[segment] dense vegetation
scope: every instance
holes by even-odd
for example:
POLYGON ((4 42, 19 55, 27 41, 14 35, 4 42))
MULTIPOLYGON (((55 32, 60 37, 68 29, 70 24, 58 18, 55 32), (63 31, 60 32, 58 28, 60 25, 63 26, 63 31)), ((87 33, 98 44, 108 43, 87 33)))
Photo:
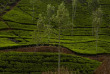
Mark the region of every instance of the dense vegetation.
MULTIPOLYGON (((99 4, 101 7, 103 14, 103 16, 102 21, 100 26, 98 35, 99 35, 98 41, 97 52, 96 51, 96 38, 93 34, 92 36, 92 13, 93 7, 89 7, 91 6, 91 2, 90 0, 86 0, 84 1, 78 0, 77 3, 76 11, 74 19, 74 24, 73 29, 65 28, 61 34, 61 45, 67 47, 72 50, 79 53, 86 53, 90 54, 103 53, 108 53, 110 50, 109 43, 110 45, 109 31, 110 33, 109 24, 109 18, 110 20, 109 14, 110 16, 109 0, 103 1, 105 0, 100 0, 99 4)), ((69 10, 70 18, 72 18, 71 16, 72 10, 71 1, 67 0, 59 0, 55 1, 47 0, 48 1, 42 0, 34 0, 34 2, 26 0, 21 0, 19 4, 12 10, 2 17, 3 19, 4 20, 0 21, 0 47, 12 46, 21 45, 36 44, 32 40, 34 32, 35 29, 36 31, 36 26, 38 18, 39 18, 39 14, 42 14, 43 16, 47 14, 46 12, 47 6, 48 4, 52 4, 55 8, 55 13, 57 10, 57 8, 59 4, 63 1, 65 2, 65 5, 68 10, 69 10)), ((58 41, 58 36, 54 36, 53 33, 49 35, 50 40, 49 44, 58 44, 59 40, 58 41)), ((44 37, 46 38, 42 38, 43 43, 48 43, 48 37, 44 37)), ((43 35, 42 31, 44 30, 42 29, 40 30, 43 30, 39 32, 41 36, 40 37, 44 36, 43 35)), ((59 33, 55 31, 54 31, 54 33, 59 33)))
POLYGON ((14 7, 15 4, 16 6, 16 3, 20 0, 0 0, 0 16, 4 15, 4 13, 5 13, 14 7))
MULTIPOLYGON (((58 54, 56 53, 52 54, 54 53, 33 53, 27 52, 29 53, 22 52, 24 53, 18 52, 9 52, 7 53, 1 53, 0 56, 0 74, 22 74, 20 73, 27 74, 41 74, 43 72, 51 71, 55 71, 57 69, 58 65, 58 54)), ((94 61, 95 60, 90 60, 86 58, 84 58, 77 56, 69 55, 65 54, 61 54, 61 66, 68 68, 71 72, 72 70, 74 74, 74 71, 78 71, 82 74, 92 74, 97 67, 99 64, 100 66, 100 62, 94 61)))
MULTIPOLYGON (((9 7, 18 1, 20 0, 0 0, 0 10, 0 14, 5 12, 7 14, 1 15, 0 16, 0 50, 2 49, 17 48, 21 46, 43 45, 45 44, 50 45, 48 44, 55 45, 60 45, 64 47, 68 48, 73 51, 78 53, 89 54, 106 53, 110 53, 110 37, 109 39, 110 33, 110 0, 99 0, 99 3, 98 0, 74 0, 72 3, 72 0, 21 0, 11 11, 7 12, 11 7, 9 7)), ((30 74, 28 73, 35 74, 41 74, 41 72, 49 71, 53 71, 57 70, 58 66, 58 53, 39 53, 33 52, 35 53, 25 52, 6 52, 1 53, 0 51, 0 74, 19 74, 23 73, 30 74)), ((65 67, 74 72, 74 71, 78 71, 82 74, 92 74, 95 69, 100 65, 100 62, 77 56, 69 55, 65 54, 61 54, 60 60, 61 62, 61 66, 65 67)))

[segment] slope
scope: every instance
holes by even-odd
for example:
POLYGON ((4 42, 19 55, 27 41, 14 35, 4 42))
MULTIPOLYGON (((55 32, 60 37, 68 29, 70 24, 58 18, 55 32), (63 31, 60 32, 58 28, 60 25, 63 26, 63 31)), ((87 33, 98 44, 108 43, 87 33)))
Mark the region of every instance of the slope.
MULTIPOLYGON (((86 0, 84 1, 79 0, 77 5, 76 16, 74 22, 75 26, 73 31, 70 29, 65 29, 65 32, 62 33, 61 38, 61 45, 68 48, 73 51, 77 52, 78 53, 90 54, 103 53, 109 53, 110 51, 110 37, 109 39, 110 33, 109 22, 110 16, 109 18, 110 12, 110 4, 109 0, 103 1, 105 0, 101 0, 100 3, 101 6, 103 11, 103 19, 102 24, 100 28, 98 43, 98 51, 96 51, 96 39, 92 34, 92 24, 91 9, 88 9, 88 3, 86 0), (74 34, 72 35, 71 36, 71 31, 74 34)), ((16 46, 36 44, 32 41, 33 35, 33 33, 36 28, 36 25, 38 17, 39 14, 42 13, 45 15, 46 13, 46 8, 47 4, 51 4, 55 6, 56 8, 63 0, 57 0, 53 1, 49 0, 45 1, 46 0, 35 0, 34 5, 34 13, 33 10, 33 4, 28 0, 21 0, 19 4, 13 9, 7 13, 2 17, 4 21, 0 21, 0 47, 5 47, 16 46), (11 26, 11 30, 10 28, 11 26)), ((49 44, 54 44, 58 45, 58 41, 57 37, 53 36, 50 36, 50 42, 49 44)), ((71 16, 72 11, 71 8, 71 1, 65 0, 65 3, 70 13, 70 18, 71 16)), ((48 44, 47 40, 47 38, 43 38, 43 40, 42 40, 44 44, 48 44)), ((42 31, 41 34, 42 36, 42 31)))

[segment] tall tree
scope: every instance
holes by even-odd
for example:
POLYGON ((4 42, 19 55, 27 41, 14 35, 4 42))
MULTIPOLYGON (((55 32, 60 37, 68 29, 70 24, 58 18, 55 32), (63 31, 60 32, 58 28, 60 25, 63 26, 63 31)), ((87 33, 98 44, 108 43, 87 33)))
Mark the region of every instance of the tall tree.
POLYGON ((47 22, 46 26, 47 30, 48 42, 49 44, 50 40, 50 36, 52 32, 52 25, 51 24, 52 20, 52 16, 53 16, 55 11, 55 7, 50 4, 48 4, 47 7, 47 15, 46 16, 47 22))
POLYGON ((37 47, 39 45, 37 44, 42 44, 43 42, 43 34, 44 36, 43 31, 41 34, 41 31, 45 29, 45 17, 41 16, 43 15, 41 14, 40 13, 38 18, 39 18, 37 21, 36 29, 34 31, 33 39, 36 44, 37 47))
POLYGON ((101 24, 102 18, 102 12, 101 8, 96 9, 98 10, 93 11, 93 15, 92 13, 93 17, 93 24, 92 22, 93 26, 93 34, 95 35, 96 39, 96 52, 98 50, 97 46, 98 48, 97 44, 98 46, 98 41, 99 35, 98 37, 99 29, 101 24))
POLYGON ((90 8, 94 11, 98 9, 100 7, 99 2, 99 0, 88 0, 88 4, 90 8))
MULTIPOLYGON (((54 6, 53 6, 50 4, 48 4, 47 7, 47 14, 44 16, 41 14, 40 13, 38 18, 39 18, 37 21, 37 27, 35 31, 34 30, 35 35, 34 33, 35 36, 33 37, 37 40, 33 40, 38 42, 35 43, 39 44, 37 43, 43 44, 44 43, 43 39, 44 41, 44 38, 41 37, 48 37, 48 42, 49 44, 50 36, 50 35, 53 29, 52 28, 51 21, 52 23, 52 17, 54 14, 54 6)), ((46 41, 47 40, 45 40, 45 41, 46 41)))
POLYGON ((77 1, 78 0, 72 0, 72 34, 70 35, 73 35, 73 30, 74 24, 74 20, 76 13, 77 1))
POLYGON ((56 16, 56 21, 58 25, 59 35, 58 33, 59 37, 58 35, 59 39, 58 37, 59 41, 59 47, 58 54, 59 52, 58 59, 59 57, 58 62, 58 73, 60 74, 60 58, 61 56, 60 55, 61 51, 60 46, 60 42, 61 28, 62 28, 66 25, 68 25, 69 17, 69 13, 65 6, 64 2, 62 2, 58 7, 57 13, 56 16))
POLYGON ((32 18, 34 24, 34 20, 35 8, 35 3, 38 1, 36 0, 30 0, 30 4, 32 5, 32 18))

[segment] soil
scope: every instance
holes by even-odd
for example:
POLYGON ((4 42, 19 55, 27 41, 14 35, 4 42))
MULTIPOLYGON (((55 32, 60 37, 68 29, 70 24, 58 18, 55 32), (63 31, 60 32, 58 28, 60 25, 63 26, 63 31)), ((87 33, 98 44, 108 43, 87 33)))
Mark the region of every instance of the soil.
POLYGON ((80 54, 70 50, 68 48, 53 46, 31 46, 29 47, 22 47, 14 49, 8 49, 0 50, 0 52, 7 52, 11 51, 20 52, 49 52, 53 53, 58 52, 59 48, 61 52, 61 53, 70 54, 79 56, 84 57, 95 60, 102 62, 103 62, 94 72, 94 74, 110 74, 110 69, 109 71, 110 67, 110 54, 106 54, 92 55, 88 55, 80 54))
POLYGON ((104 62, 100 65, 102 66, 100 66, 95 70, 94 74, 110 74, 110 57, 108 57, 108 59, 107 57, 105 61, 104 59, 104 62))
MULTIPOLYGON (((0 50, 0 52, 7 52, 11 51, 24 52, 52 52, 53 53, 58 52, 59 48, 60 47, 55 46, 31 46, 33 47, 29 46, 31 47, 22 47, 14 49, 8 49, 0 50)), ((70 49, 62 47, 61 46, 60 49, 61 53, 70 54, 77 55, 78 56, 85 57, 90 59, 97 60, 101 62, 103 62, 106 58, 110 56, 109 54, 102 54, 94 55, 90 55, 80 54, 70 50, 70 49)))

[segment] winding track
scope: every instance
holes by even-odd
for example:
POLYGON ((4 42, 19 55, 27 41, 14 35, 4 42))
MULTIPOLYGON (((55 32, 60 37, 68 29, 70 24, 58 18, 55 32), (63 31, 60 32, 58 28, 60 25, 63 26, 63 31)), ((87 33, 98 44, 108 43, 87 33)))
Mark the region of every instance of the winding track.
MULTIPOLYGON (((54 53, 58 52, 59 48, 59 47, 55 46, 36 46, 38 47, 34 46, 31 46, 27 47, 22 47, 14 49, 8 49, 0 50, 0 52, 7 52, 11 51, 22 52, 49 52, 54 53)), ((60 48, 61 52, 62 53, 75 55, 79 56, 84 57, 95 60, 102 62, 108 57, 110 56, 110 54, 96 54, 98 55, 90 54, 92 55, 87 54, 83 54, 77 53, 69 49, 64 47, 60 47, 60 48)))

